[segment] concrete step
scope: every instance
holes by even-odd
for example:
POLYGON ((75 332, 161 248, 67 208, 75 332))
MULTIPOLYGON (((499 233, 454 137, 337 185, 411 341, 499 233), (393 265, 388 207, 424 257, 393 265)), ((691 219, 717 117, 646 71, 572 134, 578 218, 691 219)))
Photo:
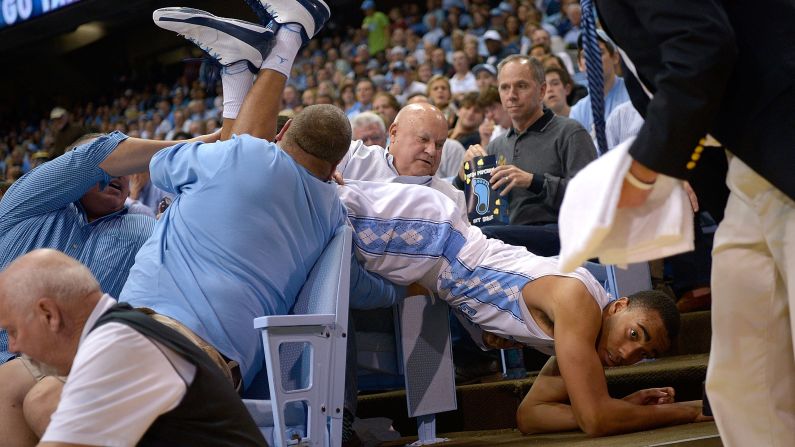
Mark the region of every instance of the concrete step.
MULTIPOLYGON (((437 414, 437 432, 453 432, 487 430, 514 429, 516 409, 533 382, 535 375, 521 380, 510 380, 457 387, 458 410, 437 414)), ((676 391, 678 400, 693 400, 702 398, 702 383, 705 378, 708 354, 687 354, 667 357, 630 366, 607 368, 605 372, 609 391, 615 397, 622 397, 640 389, 655 387, 672 386, 676 391)), ((416 434, 416 421, 407 415, 405 390, 360 396, 357 416, 361 418, 387 417, 393 420, 393 427, 403 435, 416 434)))
MULTIPOLYGON (((722 445, 715 422, 703 422, 612 436, 597 438, 589 438, 582 432, 572 432, 526 436, 514 429, 444 433, 438 436, 448 438, 447 442, 436 444, 441 447, 484 446, 533 446, 600 447, 672 446, 681 447, 718 447, 722 445)), ((404 437, 397 440, 379 444, 383 447, 394 447, 406 445, 416 441, 416 437, 404 437)))

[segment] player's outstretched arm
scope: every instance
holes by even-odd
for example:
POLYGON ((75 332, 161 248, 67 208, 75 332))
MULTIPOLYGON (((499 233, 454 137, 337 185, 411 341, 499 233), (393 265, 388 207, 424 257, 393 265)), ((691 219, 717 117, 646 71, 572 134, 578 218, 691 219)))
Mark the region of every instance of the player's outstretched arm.
POLYGON ((517 410, 517 427, 523 434, 570 431, 579 429, 579 425, 569 402, 565 383, 562 378, 555 357, 551 357, 544 366, 517 410))
POLYGON ((643 430, 652 428, 693 422, 700 418, 701 408, 691 403, 652 405, 639 405, 620 399, 614 399, 609 395, 602 365, 594 348, 601 326, 601 310, 585 289, 563 290, 569 287, 560 287, 560 291, 569 295, 568 299, 553 299, 555 347, 560 374, 565 384, 574 417, 582 430, 590 436, 601 436, 643 430))

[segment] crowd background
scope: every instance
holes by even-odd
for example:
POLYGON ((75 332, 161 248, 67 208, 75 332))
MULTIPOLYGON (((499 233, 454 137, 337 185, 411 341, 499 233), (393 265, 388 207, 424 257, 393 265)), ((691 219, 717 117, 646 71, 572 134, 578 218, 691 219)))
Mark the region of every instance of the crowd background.
MULTIPOLYGON (((337 104, 352 117, 358 112, 372 109, 373 98, 380 92, 391 93, 398 101, 390 101, 392 108, 402 106, 412 94, 427 94, 430 101, 446 111, 453 129, 457 120, 456 105, 466 92, 478 90, 472 69, 486 62, 492 68, 505 56, 516 53, 534 54, 552 64, 556 53, 576 55, 576 39, 579 32, 578 2, 570 0, 509 0, 500 2, 484 0, 429 0, 425 2, 368 1, 354 4, 350 15, 333 14, 346 20, 331 28, 301 51, 283 98, 283 109, 295 112, 308 105, 320 103, 337 104), (428 84, 433 77, 453 79, 432 94, 428 84)), ((116 73, 108 89, 89 97, 78 91, 63 91, 20 108, 13 104, 5 104, 0 122, 0 175, 4 188, 35 166, 62 153, 65 147, 85 131, 106 132, 118 130, 137 137, 169 140, 211 132, 219 127, 222 102, 219 69, 188 43, 150 27, 148 31, 152 38, 169 42, 164 48, 171 52, 171 64, 163 64, 144 72, 138 67, 117 66, 130 71, 116 73), (179 56, 175 61, 173 45, 179 46, 179 56)), ((570 60, 564 60, 568 72, 581 82, 584 78, 570 60)), ((109 64, 95 57, 97 66, 109 64)))
MULTIPOLYGON (((312 104, 333 104, 341 108, 354 123, 354 138, 387 147, 387 130, 402 106, 412 101, 427 101, 442 109, 449 122, 449 139, 460 142, 458 160, 440 176, 449 177, 456 175, 463 152, 470 144, 487 144, 511 126, 497 92, 497 64, 511 54, 525 54, 540 60, 546 71, 547 89, 543 104, 558 115, 569 116, 573 106, 587 95, 584 61, 578 61, 578 39, 580 32, 580 6, 577 0, 431 0, 421 1, 357 0, 331 2, 333 22, 300 52, 283 94, 280 116, 287 117, 312 104), (385 122, 379 137, 356 132, 355 116, 372 110, 385 122)), ((118 40, 99 41, 74 52, 71 72, 30 92, 0 91, 0 197, 14 181, 38 165, 59 156, 69 144, 85 133, 120 131, 130 136, 158 140, 178 140, 210 133, 221 128, 223 101, 219 66, 189 42, 155 27, 148 16, 130 17, 130 26, 115 33, 126 33, 125 40, 153 48, 147 56, 120 49, 118 40)), ((702 257, 668 264, 667 272, 655 271, 654 275, 675 299, 696 291, 700 296, 709 292, 709 240, 701 249, 702 257)), ((209 0, 190 5, 234 18, 251 15, 243 2, 224 2, 223 6, 209 0)), ((460 378, 480 376, 497 368, 491 357, 480 361, 480 351, 470 371, 460 372, 460 378)), ((606 78, 621 74, 617 54, 611 49, 602 56, 606 78)), ((624 93, 605 93, 610 110, 629 100, 622 81, 614 83, 624 93)), ((148 178, 132 177, 131 198, 144 200, 141 196, 157 194, 144 191, 148 178)), ((582 103, 579 115, 589 112, 580 122, 594 138, 589 104, 582 103)), ((70 56, 68 52, 52 63, 62 71, 70 56)), ((141 9, 164 6, 154 0, 141 9)), ((369 120, 359 120, 364 129, 369 120)))

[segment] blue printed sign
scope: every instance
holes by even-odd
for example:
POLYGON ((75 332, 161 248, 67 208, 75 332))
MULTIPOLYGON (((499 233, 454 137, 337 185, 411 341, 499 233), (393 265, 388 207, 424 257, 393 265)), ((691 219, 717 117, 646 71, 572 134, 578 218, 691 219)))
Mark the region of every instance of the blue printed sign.
POLYGON ((0 0, 1 13, 0 16, 0 29, 18 24, 39 16, 52 12, 66 6, 79 2, 81 0, 0 0))
POLYGON ((493 190, 490 184, 491 174, 498 164, 495 155, 481 157, 476 157, 470 162, 464 163, 464 170, 466 183, 465 188, 465 194, 467 202, 469 220, 473 225, 480 226, 500 224, 508 224, 507 202, 507 197, 501 197, 498 191, 493 190))

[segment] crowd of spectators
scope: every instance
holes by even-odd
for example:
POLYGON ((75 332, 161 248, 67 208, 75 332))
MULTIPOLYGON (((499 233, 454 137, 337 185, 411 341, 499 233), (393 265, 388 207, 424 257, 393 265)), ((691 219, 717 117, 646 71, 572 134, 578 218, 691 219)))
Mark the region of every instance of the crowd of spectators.
MULTIPOLYGON (((595 138, 587 93, 584 61, 579 50, 580 9, 576 0, 427 0, 424 5, 411 1, 383 11, 378 1, 366 0, 360 6, 363 17, 360 27, 346 27, 343 32, 313 40, 299 53, 283 95, 280 115, 288 118, 311 104, 332 104, 341 108, 352 121, 361 112, 374 112, 384 120, 383 131, 377 125, 365 143, 388 146, 388 130, 400 108, 409 103, 427 101, 441 109, 448 121, 449 135, 438 176, 449 178, 457 173, 466 149, 472 144, 485 146, 512 127, 497 92, 497 64, 511 54, 525 54, 539 60, 547 73, 543 105, 557 115, 573 117, 595 138)), ((39 164, 63 153, 64 148, 83 133, 119 130, 132 137, 160 140, 174 140, 195 137, 220 129, 223 101, 219 70, 209 58, 200 64, 187 64, 181 76, 174 80, 124 85, 102 100, 79 99, 69 110, 56 105, 45 118, 0 124, 0 196, 15 180, 39 164)), ((620 73, 617 52, 607 36, 600 32, 608 119, 608 139, 614 144, 628 135, 611 135, 611 128, 639 128, 640 116, 621 114, 611 121, 610 112, 629 99, 620 73)), ((354 125, 354 138, 365 139, 365 135, 354 125)), ((133 188, 133 199, 137 199, 138 188, 133 188)))
MULTIPOLYGON (((485 86, 496 81, 496 64, 507 55, 520 52, 535 55, 547 65, 559 66, 575 77, 579 74, 570 58, 579 30, 579 17, 571 0, 509 0, 500 2, 485 0, 429 0, 423 5, 418 2, 408 2, 383 12, 379 10, 379 2, 370 0, 360 4, 364 17, 361 28, 347 30, 346 34, 312 40, 300 53, 284 95, 282 108, 294 112, 313 104, 337 104, 351 117, 360 112, 374 110, 380 113, 387 106, 395 110, 407 102, 411 96, 421 94, 444 111, 452 130, 456 127, 458 105, 467 92, 483 91, 485 86)), ((102 100, 78 99, 68 110, 55 103, 48 117, 0 124, 0 178, 3 188, 40 163, 60 155, 66 146, 85 132, 107 132, 118 130, 135 137, 171 140, 208 133, 220 127, 222 101, 219 77, 211 74, 214 68, 208 62, 198 69, 187 69, 178 79, 125 87, 102 100)), ((570 99, 583 95, 581 88, 570 99)))

